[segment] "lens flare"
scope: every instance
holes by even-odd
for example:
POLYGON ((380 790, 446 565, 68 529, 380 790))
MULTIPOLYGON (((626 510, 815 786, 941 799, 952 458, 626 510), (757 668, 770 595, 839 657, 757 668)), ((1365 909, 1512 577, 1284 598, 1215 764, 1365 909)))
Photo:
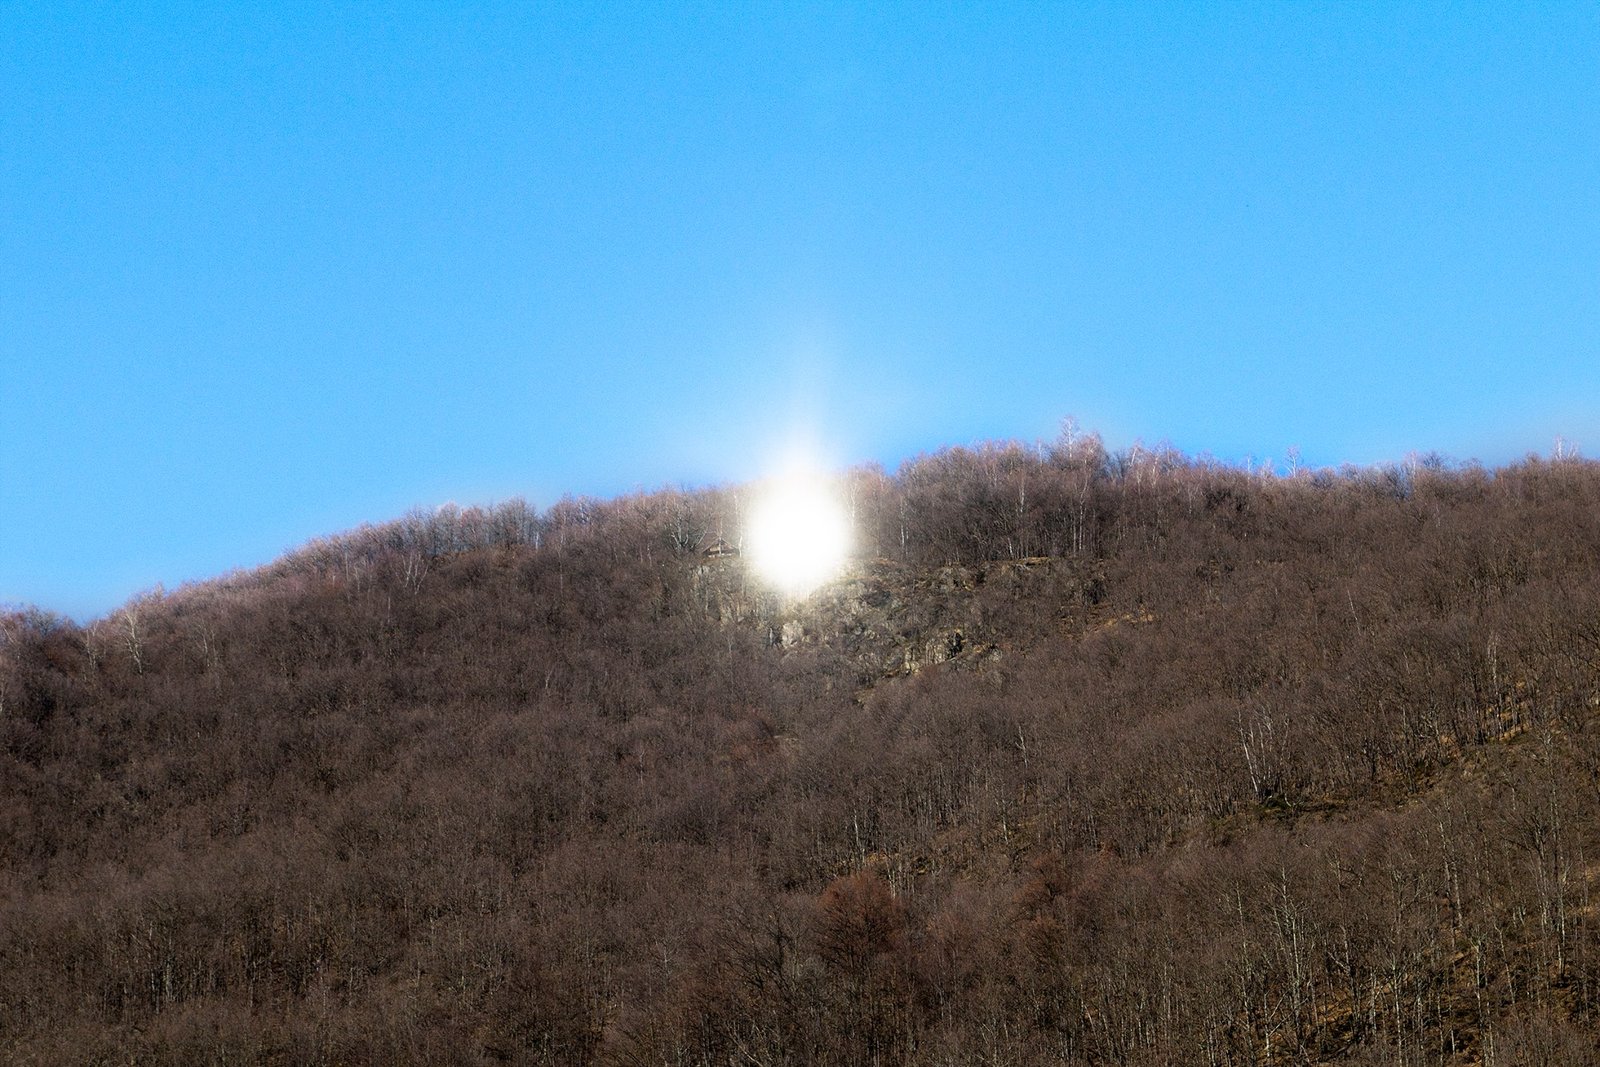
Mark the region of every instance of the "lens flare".
POLYGON ((790 595, 805 595, 836 575, 843 566, 851 546, 850 524, 845 508, 822 477, 798 470, 768 483, 753 508, 746 531, 750 561, 761 577, 790 595))

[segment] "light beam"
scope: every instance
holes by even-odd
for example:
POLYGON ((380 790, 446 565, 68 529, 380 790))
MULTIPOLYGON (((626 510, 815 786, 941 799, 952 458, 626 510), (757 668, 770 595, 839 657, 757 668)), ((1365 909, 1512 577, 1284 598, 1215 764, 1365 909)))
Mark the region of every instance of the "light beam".
POLYGON ((807 469, 795 469, 766 483, 750 514, 746 532, 749 557, 755 570, 767 581, 792 596, 804 596, 839 573, 849 553, 852 540, 848 512, 826 479, 807 469))

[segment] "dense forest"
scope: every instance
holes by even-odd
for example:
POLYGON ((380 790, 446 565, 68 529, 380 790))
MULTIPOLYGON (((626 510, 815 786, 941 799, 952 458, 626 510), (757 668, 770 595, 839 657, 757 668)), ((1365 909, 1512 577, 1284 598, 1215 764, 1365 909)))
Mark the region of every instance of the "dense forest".
POLYGON ((13 1064, 1108 1065, 1600 1065, 1600 464, 1563 456, 1490 469, 1428 458, 1391 467, 1270 473, 1075 435, 1049 445, 954 448, 843 478, 859 549, 843 576, 805 599, 765 591, 737 556, 704 553, 719 536, 735 541, 752 489, 736 487, 427 512, 318 541, 258 571, 144 596, 85 626, 31 608, 0 615, 0 1061, 13 1064))

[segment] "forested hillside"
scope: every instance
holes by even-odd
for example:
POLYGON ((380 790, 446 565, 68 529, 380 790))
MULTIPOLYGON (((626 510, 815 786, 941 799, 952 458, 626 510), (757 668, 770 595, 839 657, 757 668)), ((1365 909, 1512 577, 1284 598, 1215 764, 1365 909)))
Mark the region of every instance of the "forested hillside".
POLYGON ((434 512, 320 541, 262 570, 141 598, 84 627, 35 609, 0 615, 0 1061, 17 1064, 378 1063, 621 1065, 1597 1064, 1600 990, 1600 464, 1532 459, 1496 471, 1437 462, 1273 476, 1161 451, 1108 452, 1096 438, 947 450, 845 480, 859 549, 845 576, 801 601, 765 591, 737 556, 707 558, 704 545, 737 535, 750 491, 734 488, 434 512))

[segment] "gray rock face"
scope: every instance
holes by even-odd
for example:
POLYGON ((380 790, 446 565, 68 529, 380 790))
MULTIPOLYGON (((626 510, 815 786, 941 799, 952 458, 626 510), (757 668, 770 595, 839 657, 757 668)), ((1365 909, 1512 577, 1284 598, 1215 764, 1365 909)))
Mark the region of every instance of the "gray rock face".
POLYGON ((1099 580, 1080 562, 1049 557, 919 569, 885 559, 853 560, 841 575, 804 597, 790 597, 765 588, 740 559, 722 560, 697 569, 696 591, 709 614, 722 625, 756 627, 787 654, 810 654, 836 660, 862 684, 943 664, 949 669, 978 669, 998 659, 1010 639, 1081 616, 1099 599, 1099 580))

